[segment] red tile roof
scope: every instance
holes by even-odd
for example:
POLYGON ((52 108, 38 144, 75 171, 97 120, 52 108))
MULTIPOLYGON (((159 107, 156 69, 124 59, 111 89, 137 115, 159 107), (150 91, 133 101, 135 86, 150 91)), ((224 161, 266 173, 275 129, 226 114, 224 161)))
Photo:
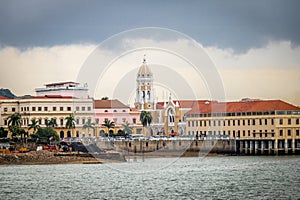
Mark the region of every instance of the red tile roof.
MULTIPOLYGON (((199 102, 204 102, 208 100, 173 100, 173 102, 176 106, 176 102, 178 102, 180 108, 192 108, 194 104, 197 104, 199 102)), ((162 109, 164 105, 164 102, 158 102, 157 105, 161 106, 162 109)))
POLYGON ((118 100, 116 99, 112 100, 95 100, 94 102, 96 110, 97 109, 106 108, 110 109, 108 108, 129 108, 129 106, 127 106, 118 100))
POLYGON ((225 102, 199 101, 195 104, 193 105, 192 110, 187 113, 188 114, 212 113, 231 112, 247 112, 274 111, 295 110, 300 111, 300 108, 283 101, 279 100, 252 100, 254 101, 249 101, 229 102, 225 102))

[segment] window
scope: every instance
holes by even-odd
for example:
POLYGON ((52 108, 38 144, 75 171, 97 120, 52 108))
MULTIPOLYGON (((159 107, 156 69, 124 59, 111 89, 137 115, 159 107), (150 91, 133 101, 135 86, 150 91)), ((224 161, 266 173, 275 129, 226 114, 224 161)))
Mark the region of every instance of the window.
POLYGON ((237 120, 238 124, 239 127, 240 125, 240 120, 237 120))
POLYGON ((291 136, 291 130, 289 128, 287 131, 287 135, 290 136, 291 136))
POLYGON ((97 118, 96 120, 96 124, 99 124, 99 119, 97 118))
POLYGON ((299 130, 296 130, 296 136, 299 136, 299 130))
POLYGON ((7 119, 4 119, 4 125, 8 125, 7 119))
POLYGON ((15 112, 16 109, 13 107, 12 110, 12 112, 15 112))
POLYGON ((291 125, 291 119, 289 117, 288 121, 288 125, 291 125))
POLYGON ((266 118, 265 120, 265 125, 269 124, 268 123, 268 120, 266 118))
POLYGON ((245 120, 243 120, 243 126, 245 126, 245 120))
POLYGON ((192 121, 192 127, 194 127, 194 121, 192 121))
POLYGON ((88 110, 89 111, 91 111, 91 107, 89 105, 88 110))
POLYGON ((108 110, 103 111, 106 112, 108 112, 108 110))
POLYGON ((115 112, 117 112, 117 110, 112 111, 115 112))
POLYGON ((38 111, 42 111, 42 107, 38 107, 38 111))
POLYGON ((262 119, 259 119, 259 125, 262 125, 262 119))
POLYGON ((40 125, 42 124, 42 119, 41 118, 38 120, 40 125))
POLYGON ((202 127, 202 120, 200 120, 200 127, 202 127))
MULTIPOLYGON (((60 119, 60 125, 63 126, 64 120, 62 119, 60 119)), ((62 107, 61 106, 61 108, 62 108, 62 107)))
POLYGON ((230 126, 230 120, 228 120, 228 126, 230 126))
POLYGON ((79 106, 76 106, 76 111, 79 111, 79 106))
POLYGON ((6 107, 2 110, 5 112, 9 111, 8 110, 6 107))
POLYGON ((82 107, 82 111, 85 111, 85 107, 82 107))
POLYGON ((280 130, 279 132, 279 136, 283 136, 283 130, 280 130))
POLYGON ((23 107, 21 107, 21 111, 23 111, 23 107))
POLYGON ((63 107, 60 107, 60 111, 63 111, 63 107))
POLYGON ((188 121, 188 127, 190 127, 190 121, 188 121))
POLYGON ((248 130, 248 137, 250 137, 250 130, 248 130))
POLYGON ((283 123, 283 119, 279 119, 279 124, 282 125, 283 123))
POLYGON ((56 111, 56 107, 53 107, 53 111, 56 111))
POLYGON ((243 130, 243 137, 245 137, 245 130, 243 130))
POLYGON ((71 111, 71 107, 67 107, 67 111, 71 111))
MULTIPOLYGON (((124 112, 126 112, 126 110, 121 111, 124 112)), ((148 107, 149 107, 149 106, 148 105, 148 107)))
POLYGON ((78 126, 79 122, 79 118, 76 119, 76 123, 78 126))
POLYGON ((48 111, 48 107, 44 107, 44 111, 48 111))
POLYGON ((233 120, 233 126, 235 126, 235 120, 233 120))
POLYGON ((252 120, 252 125, 255 125, 255 119, 252 120))
POLYGON ((299 125, 299 118, 297 119, 296 120, 295 124, 298 125, 299 125))
POLYGON ((250 119, 248 119, 248 126, 250 126, 250 119))
POLYGON ((82 124, 85 124, 85 118, 82 119, 82 124))
POLYGON ((32 111, 36 111, 36 107, 32 107, 32 111))
POLYGON ((274 125, 274 118, 272 118, 271 121, 271 125, 274 125))

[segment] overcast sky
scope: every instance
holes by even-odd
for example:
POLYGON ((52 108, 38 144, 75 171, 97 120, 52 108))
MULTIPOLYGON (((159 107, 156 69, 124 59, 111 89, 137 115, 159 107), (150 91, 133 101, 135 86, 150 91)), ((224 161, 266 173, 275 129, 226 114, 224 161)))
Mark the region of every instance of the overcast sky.
POLYGON ((0 5, 0 87, 9 88, 18 95, 32 94, 35 87, 41 86, 45 83, 67 80, 74 80, 82 64, 99 43, 120 32, 135 28, 148 27, 159 27, 172 29, 183 33, 191 37, 203 46, 217 67, 224 83, 227 99, 232 100, 237 100, 244 97, 271 99, 282 99, 300 106, 300 49, 300 1, 278 1, 274 0, 266 1, 244 1, 230 0, 226 1, 172 0, 163 1, 157 0, 148 1, 134 0, 107 1, 93 0, 88 1, 66 0, 31 0, 25 1, 19 0, 1 0, 0 5), (248 92, 243 88, 249 88, 248 92))

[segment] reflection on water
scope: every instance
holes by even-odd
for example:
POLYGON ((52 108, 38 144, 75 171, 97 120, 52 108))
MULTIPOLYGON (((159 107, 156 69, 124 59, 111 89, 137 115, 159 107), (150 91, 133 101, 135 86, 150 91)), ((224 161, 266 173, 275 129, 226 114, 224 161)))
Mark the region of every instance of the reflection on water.
POLYGON ((0 199, 86 199, 177 199, 296 199, 300 198, 300 156, 274 157, 248 157, 216 157, 194 158, 181 158, 177 160, 170 158, 157 158, 147 159, 143 162, 113 163, 107 164, 93 164, 85 165, 81 164, 57 165, 42 165, 0 166, 0 181, 1 185, 0 194, 0 199))

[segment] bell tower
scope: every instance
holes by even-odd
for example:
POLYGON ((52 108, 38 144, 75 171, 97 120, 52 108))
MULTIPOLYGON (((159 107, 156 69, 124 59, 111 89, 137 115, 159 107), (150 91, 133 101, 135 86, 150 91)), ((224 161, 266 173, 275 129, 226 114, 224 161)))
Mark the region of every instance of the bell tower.
POLYGON ((154 106, 153 81, 153 75, 146 61, 145 55, 144 54, 143 62, 138 71, 137 76, 136 82, 137 82, 136 96, 135 103, 135 107, 140 110, 153 110, 154 106))

